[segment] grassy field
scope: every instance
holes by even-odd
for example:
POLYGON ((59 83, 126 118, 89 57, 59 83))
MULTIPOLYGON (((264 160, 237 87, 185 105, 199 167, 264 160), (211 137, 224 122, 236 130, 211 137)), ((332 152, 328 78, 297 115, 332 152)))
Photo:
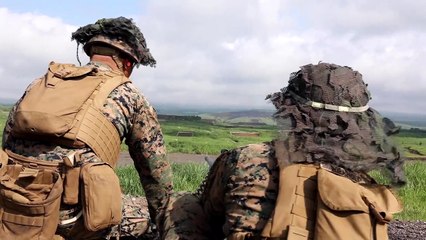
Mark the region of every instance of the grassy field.
POLYGON ((253 128, 251 127, 234 127, 219 125, 213 125, 209 123, 201 121, 168 121, 164 122, 160 122, 165 136, 166 147, 168 152, 196 153, 197 154, 219 154, 221 149, 228 149, 233 148, 251 143, 258 143, 271 140, 276 134, 276 129, 272 126, 265 126, 253 128), (232 135, 231 132, 255 132, 259 133, 259 136, 251 137, 240 137, 232 135), (178 132, 192 132, 193 136, 192 137, 178 136, 178 132))
MULTIPOLYGON (((219 154, 221 149, 229 149, 244 145, 251 143, 258 143, 272 140, 277 136, 277 132, 275 126, 268 125, 264 126, 248 127, 234 127, 223 125, 213 125, 207 122, 201 121, 163 121, 161 123, 166 143, 167 151, 171 153, 176 152, 202 154, 219 154), (243 137, 233 136, 230 132, 258 132, 260 136, 250 137, 243 137), (181 136, 177 136, 179 132, 192 132, 193 136, 189 137, 181 136)), ((394 137, 396 142, 399 144, 404 155, 408 157, 417 157, 421 155, 415 154, 407 150, 410 149, 416 151, 426 157, 426 137, 411 134, 406 136, 403 135, 394 137)), ((125 145, 122 150, 126 150, 125 145)))
POLYGON ((398 142, 400 146, 403 150, 405 156, 408 157, 414 157, 419 156, 419 154, 415 154, 410 151, 407 150, 410 149, 417 151, 425 157, 426 157, 426 138, 412 137, 395 137, 396 141, 398 142))
MULTIPOLYGON (((408 182, 405 186, 398 189, 396 191, 404 207, 404 211, 394 216, 396 219, 405 220, 421 220, 426 221, 426 192, 424 186, 426 186, 426 162, 417 162, 414 161, 406 163, 405 168, 408 182)), ((199 186, 207 174, 208 170, 207 164, 186 163, 184 164, 172 164, 175 191, 185 191, 194 192, 199 186)), ((117 168, 117 170, 123 190, 126 193, 134 195, 143 195, 143 191, 136 171, 132 166, 117 168)), ((386 183, 388 178, 376 171, 371 174, 378 182, 386 183)))
MULTIPOLYGON (((244 145, 251 143, 258 143, 271 140, 276 137, 277 133, 275 127, 270 125, 251 127, 236 127, 224 125, 216 125, 203 121, 181 121, 175 120, 173 121, 162 121, 161 125, 164 135, 167 151, 171 153, 176 152, 202 154, 219 154, 222 149, 229 149, 244 145), (232 135, 231 132, 257 132, 260 136, 250 137, 241 137, 232 135), (190 132, 194 135, 192 137, 178 136, 178 132, 190 132)), ((404 156, 411 157, 420 156, 407 149, 410 149, 426 156, 426 137, 409 134, 395 137, 396 141, 400 144, 404 156)), ((0 139, 2 136, 5 122, 8 115, 9 107, 0 106, 0 139)), ((127 146, 123 144, 121 149, 127 152, 127 146)))
MULTIPOLYGON (((208 172, 208 164, 187 163, 183 163, 179 164, 175 163, 172 163, 174 191, 185 191, 194 192, 198 188, 200 184, 204 179, 208 172)), ((133 166, 128 166, 124 167, 117 168, 117 173, 120 179, 120 182, 124 193, 140 196, 145 194, 144 193, 140 183, 138 174, 133 166)))
POLYGON ((8 116, 9 110, 4 108, 0 108, 0 140, 2 137, 3 131, 5 124, 6 121, 8 116))
MULTIPOLYGON (((214 125, 210 123, 202 121, 162 121, 161 125, 164 135, 166 143, 167 151, 171 153, 174 152, 202 154, 219 154, 221 149, 229 149, 244 145, 251 143, 258 143, 274 139, 277 135, 276 127, 270 125, 251 127, 236 127, 224 125, 214 125), (233 136, 230 132, 258 132, 260 136, 250 137, 245 137, 233 136), (192 132, 193 136, 189 137, 183 136, 177 136, 179 132, 192 132)), ((394 139, 400 146, 404 156, 409 157, 417 157, 422 156, 426 157, 426 139, 423 135, 407 134, 401 134, 401 136, 397 135, 394 139), (419 152, 415 155, 412 150, 419 152)), ((126 146, 123 145, 122 149, 126 151, 126 146)))
MULTIPOLYGON (((421 220, 426 221, 426 191, 424 187, 426 186, 426 162, 410 161, 405 164, 405 171, 407 178, 407 184, 404 186, 396 190, 400 199, 403 204, 404 208, 403 212, 396 215, 396 219, 407 220, 421 220)), ((370 173, 377 181, 384 184, 388 184, 388 178, 376 171, 370 173)))
MULTIPOLYGON (((275 127, 271 126, 243 127, 235 127, 223 125, 213 125, 207 122, 201 121, 181 121, 176 120, 161 122, 168 152, 194 153, 201 154, 219 154, 221 149, 229 149, 251 143, 257 143, 272 140, 276 135, 275 127), (238 137, 231 134, 231 132, 257 132, 260 136, 252 137, 238 137), (178 132, 191 132, 193 136, 190 137, 178 136, 178 132)), ((408 184, 397 191, 404 203, 405 209, 402 213, 397 215, 397 218, 404 220, 426 220, 426 174, 426 162, 416 162, 412 161, 406 163, 406 171, 408 180, 408 184)), ((173 164, 175 191, 195 191, 206 175, 208 170, 207 165, 201 164, 173 164)), ((414 157, 422 155, 426 156, 426 137, 411 134, 396 137, 395 139, 400 145, 405 156, 414 157)), ((127 193, 138 195, 143 194, 138 176, 133 167, 124 167, 117 170, 120 177, 123 189, 127 193)), ((8 108, 0 108, 0 129, 3 129, 8 113, 8 108)), ((372 174, 378 179, 383 179, 383 176, 376 172, 372 174)), ((122 150, 126 151, 124 144, 122 150)))

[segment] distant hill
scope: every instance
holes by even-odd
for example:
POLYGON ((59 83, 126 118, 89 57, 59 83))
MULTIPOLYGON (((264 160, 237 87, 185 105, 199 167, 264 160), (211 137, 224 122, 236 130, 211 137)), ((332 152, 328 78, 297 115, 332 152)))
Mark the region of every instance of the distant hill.
POLYGON ((224 112, 218 113, 213 113, 201 114, 201 117, 206 116, 210 116, 218 118, 230 119, 241 118, 269 118, 273 115, 273 111, 260 110, 245 110, 243 111, 224 112))
MULTIPOLYGON (((270 110, 243 110, 239 111, 230 111, 213 113, 209 113, 199 114, 200 117, 204 119, 208 119, 225 122, 226 123, 254 123, 258 122, 260 123, 264 123, 268 125, 275 125, 275 121, 271 117, 274 111, 270 110)), ((382 113, 383 116, 392 119, 396 124, 404 129, 418 128, 422 129, 426 129, 426 115, 420 114, 394 113, 382 113)))
POLYGON ((211 113, 200 114, 199 116, 203 119, 213 120, 219 122, 238 125, 276 125, 272 117, 273 111, 263 110, 245 110, 243 111, 233 111, 229 112, 211 113))
MULTIPOLYGON (((253 125, 260 124, 275 125, 275 121, 271 117, 274 112, 272 109, 262 109, 246 110, 231 108, 217 108, 209 107, 202 109, 203 108, 167 105, 158 105, 153 104, 159 115, 198 116, 204 119, 226 123, 234 124, 241 123, 252 123, 253 125)), ((391 119, 399 126, 400 126, 404 129, 417 128, 422 129, 426 129, 426 114, 420 113, 415 114, 411 113, 403 113, 381 112, 382 115, 391 119)), ((8 111, 16 101, 16 99, 6 99, 0 97, 0 110, 4 111, 8 111)))
POLYGON ((426 129, 426 114, 424 113, 419 113, 415 114, 409 113, 383 113, 383 116, 385 116, 391 119, 398 125, 405 129, 416 128, 426 129))
POLYGON ((12 105, 16 103, 17 99, 4 98, 0 97, 0 105, 12 105))
POLYGON ((13 106, 14 105, 9 104, 11 105, 8 105, 0 104, 0 111, 5 112, 9 112, 13 106))
POLYGON ((216 107, 207 106, 205 107, 196 107, 177 105, 172 105, 151 103, 156 110, 158 114, 173 115, 183 115, 181 116, 190 115, 199 115, 209 113, 219 113, 237 111, 241 111, 244 109, 238 108, 216 107))

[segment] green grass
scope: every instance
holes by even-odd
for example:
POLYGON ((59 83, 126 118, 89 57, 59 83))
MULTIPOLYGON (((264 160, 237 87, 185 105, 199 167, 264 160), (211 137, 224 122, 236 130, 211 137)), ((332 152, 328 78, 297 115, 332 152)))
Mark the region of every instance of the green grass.
MULTIPOLYGON (((208 164, 186 163, 172 163, 174 190, 177 191, 183 191, 192 192, 196 191, 200 184, 204 179, 207 174, 208 170, 208 164)), ((124 193, 139 196, 144 195, 144 193, 140 183, 139 177, 134 167, 132 166, 127 166, 125 167, 121 167, 116 170, 119 177, 122 189, 124 193)))
MULTIPOLYGON (((395 216, 396 219, 405 220, 421 220, 426 221, 426 162, 412 162, 407 162, 405 168, 408 183, 396 191, 404 206, 404 210, 395 216)), ((174 177, 173 175, 175 191, 183 191, 194 192, 199 186, 208 172, 208 166, 204 164, 189 163, 181 164, 173 163, 172 165, 174 177)), ((133 167, 129 166, 116 169, 122 185, 123 192, 134 195, 143 195, 143 191, 140 184, 138 175, 137 174, 133 167)), ((384 184, 388 184, 388 178, 376 171, 370 173, 377 181, 384 184)))
POLYGON ((399 144, 404 153, 405 156, 410 157, 419 156, 408 152, 406 148, 410 148, 418 151, 425 156, 426 156, 426 138, 410 137, 395 137, 396 140, 399 144))
MULTIPOLYGON (((230 149, 251 143, 258 143, 271 140, 276 137, 277 132, 275 126, 240 127, 233 127, 222 125, 213 125, 203 121, 162 121, 161 125, 165 140, 167 150, 170 154, 174 152, 218 155, 222 149, 230 149), (261 133, 259 137, 238 137, 230 135, 230 131, 257 132, 261 133), (194 137, 186 137, 176 136, 179 131, 194 131, 194 137)), ((394 137, 401 147, 405 156, 410 157, 419 156, 406 151, 408 147, 421 153, 426 156, 426 138, 416 137, 411 137, 411 135, 401 136, 394 137)), ((11 106, 4 106, 0 105, 0 140, 2 136, 4 127, 11 106)), ((127 146, 122 143, 122 150, 127 152, 127 146)))
POLYGON ((426 163, 415 162, 417 163, 408 163, 406 172, 408 179, 408 184, 404 187, 399 190, 398 193, 401 197, 404 204, 405 209, 402 213, 398 215, 401 219, 410 220, 426 220, 426 188, 425 190, 426 182, 426 163))
POLYGON ((232 127, 220 125, 214 125, 201 121, 166 121, 161 123, 162 129, 165 137, 166 147, 169 153, 175 152, 203 154, 219 154, 222 149, 229 149, 244 145, 251 143, 259 143, 273 139, 276 135, 276 130, 274 126, 263 126, 254 128, 250 127, 232 127), (259 132, 260 136, 252 137, 238 137, 234 136, 229 132, 259 132), (190 137, 176 136, 179 131, 192 131, 194 136, 190 137))
MULTIPOLYGON (((277 135, 276 127, 268 125, 268 126, 246 127, 231 127, 223 125, 214 125, 201 121, 163 121, 161 125, 165 139, 167 151, 170 153, 174 152, 204 154, 219 154, 222 149, 230 149, 251 143, 258 143, 274 139, 277 135), (237 131, 248 132, 260 132, 260 137, 239 137, 233 136, 229 133, 237 131), (176 136, 179 131, 192 131, 195 135, 191 137, 181 137, 176 136)), ((395 140, 400 146, 404 156, 411 157, 419 156, 408 151, 407 147, 418 151, 426 157, 426 138, 406 136, 401 137, 397 136, 395 140)), ((124 151, 127 148, 123 147, 124 151)))
MULTIPOLYGON (((208 154, 218 154, 221 149, 230 149, 250 143, 257 143, 272 140, 276 135, 276 129, 272 126, 262 126, 254 128, 250 127, 235 127, 215 125, 200 121, 166 121, 161 123, 166 143, 168 153, 174 152, 208 154), (235 137, 230 134, 231 131, 256 132, 260 133, 260 137, 235 137), (176 137, 178 131, 194 131, 194 137, 176 137)), ((426 220, 426 162, 408 162, 406 165, 406 172, 408 184, 397 191, 404 204, 404 211, 395 217, 404 220, 426 220)), ((187 163, 189 164, 173 164, 175 191, 195 191, 204 178, 207 173, 208 169, 207 165, 201 164, 187 163)), ((125 167, 117 169, 124 192, 135 195, 143 195, 143 191, 140 185, 139 177, 133 167, 125 167)), ((414 155, 406 150, 407 147, 418 151, 422 154, 426 155, 426 138, 406 136, 395 137, 395 138, 402 148, 404 155, 409 157, 414 155)), ((0 108, 0 129, 4 128, 10 107, 0 108)), ((376 179, 384 179, 384 176, 377 173, 373 173, 376 179)), ((123 144, 123 151, 128 150, 123 144)), ((0 139, 3 131, 1 129, 0 133, 0 139)))
MULTIPOLYGON (((425 190, 426 182, 426 162, 412 161, 414 162, 407 162, 405 165, 405 171, 407 179, 407 184, 404 186, 396 190, 397 193, 404 206, 404 210, 400 213, 394 217, 401 220, 421 220, 426 221, 426 188, 425 190)), ((379 182, 385 184, 389 184, 388 178, 376 171, 370 174, 379 182)))
POLYGON ((0 139, 2 139, 3 134, 3 130, 8 116, 9 110, 7 109, 0 108, 0 139))
POLYGON ((144 192, 141 186, 139 176, 137 172, 133 166, 127 166, 125 167, 120 167, 116 169, 116 172, 120 180, 120 184, 123 192, 127 194, 135 195, 136 196, 140 196, 144 195, 144 192))

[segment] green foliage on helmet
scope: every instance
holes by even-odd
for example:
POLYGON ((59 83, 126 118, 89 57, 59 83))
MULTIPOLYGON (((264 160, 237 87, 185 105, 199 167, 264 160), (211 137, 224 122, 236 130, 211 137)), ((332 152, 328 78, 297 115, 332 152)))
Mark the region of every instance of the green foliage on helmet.
POLYGON ((117 18, 106 18, 100 19, 93 24, 89 24, 78 29, 72 33, 72 40, 76 40, 78 44, 83 44, 85 52, 89 55, 90 53, 90 46, 93 44, 100 43, 114 47, 126 54, 134 60, 136 64, 149 65, 154 68, 156 61, 151 54, 142 33, 132 20, 124 17, 119 17, 117 18))

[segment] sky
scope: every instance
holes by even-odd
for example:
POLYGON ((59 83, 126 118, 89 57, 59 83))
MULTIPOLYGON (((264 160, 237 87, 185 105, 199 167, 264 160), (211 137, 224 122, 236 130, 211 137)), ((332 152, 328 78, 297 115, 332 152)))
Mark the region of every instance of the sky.
POLYGON ((142 67, 135 69, 131 78, 134 83, 154 106, 168 106, 201 108, 272 109, 272 104, 264 100, 265 96, 286 86, 291 73, 299 70, 300 66, 321 61, 351 67, 361 73, 372 94, 371 106, 380 111, 407 113, 426 113, 426 103, 426 1, 410 0, 378 0, 374 1, 360 0, 300 0, 161 0, 131 1, 94 0, 90 1, 16 0, 0 0, 0 99, 18 99, 31 81, 43 75, 50 61, 78 64, 76 53, 84 65, 88 60, 80 46, 77 52, 77 42, 71 40, 71 33, 81 26, 92 23, 101 18, 125 16, 134 20, 143 33, 152 54, 157 61, 156 68, 142 67))

